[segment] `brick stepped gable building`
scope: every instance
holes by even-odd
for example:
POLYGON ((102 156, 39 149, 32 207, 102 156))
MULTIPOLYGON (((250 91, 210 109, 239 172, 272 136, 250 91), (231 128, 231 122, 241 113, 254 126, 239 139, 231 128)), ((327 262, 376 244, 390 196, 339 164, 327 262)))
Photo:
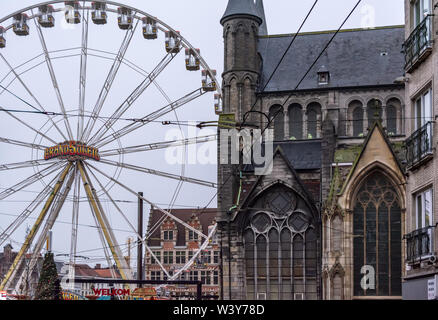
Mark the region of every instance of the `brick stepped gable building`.
MULTIPOLYGON (((192 258, 194 253, 199 249, 203 239, 196 233, 188 229, 171 219, 164 217, 163 213, 156 209, 152 209, 150 213, 147 233, 149 238, 147 243, 151 250, 170 275, 173 275, 178 269, 182 267, 192 258)), ((185 280, 202 281, 203 285, 202 288, 204 299, 219 299, 220 253, 219 244, 214 237, 204 251, 203 250, 191 267, 185 272, 181 274, 178 280, 185 280)), ((217 209, 174 209, 169 211, 175 216, 199 231, 206 235, 209 234, 210 228, 214 225, 217 214, 217 209)), ((151 280, 167 280, 167 276, 163 271, 155 259, 146 250, 145 255, 145 271, 146 279, 151 280)), ((196 286, 174 285, 166 287, 171 297, 175 299, 196 299, 196 286)))
MULTIPOLYGON (((250 166, 218 165, 218 239, 222 243, 223 295, 225 299, 263 299, 276 300, 402 298, 402 276, 405 271, 405 248, 402 243, 405 226, 404 218, 406 209, 405 176, 406 155, 403 145, 406 135, 405 89, 403 80, 405 60, 401 52, 405 37, 404 26, 396 26, 341 31, 298 88, 293 90, 335 31, 302 33, 298 36, 272 80, 266 85, 268 79, 294 35, 269 35, 262 0, 230 0, 221 21, 224 40, 223 114, 233 114, 239 124, 256 100, 255 111, 264 113, 268 117, 278 114, 272 124, 274 143, 273 172, 264 176, 256 176, 250 166), (375 286, 366 290, 360 285, 364 265, 370 265, 375 272, 375 286), (236 203, 241 182, 242 190, 237 209, 230 210, 236 203), (292 97, 281 107, 292 92, 292 97)), ((262 128, 266 127, 267 119, 259 113, 249 113, 247 121, 262 128)))

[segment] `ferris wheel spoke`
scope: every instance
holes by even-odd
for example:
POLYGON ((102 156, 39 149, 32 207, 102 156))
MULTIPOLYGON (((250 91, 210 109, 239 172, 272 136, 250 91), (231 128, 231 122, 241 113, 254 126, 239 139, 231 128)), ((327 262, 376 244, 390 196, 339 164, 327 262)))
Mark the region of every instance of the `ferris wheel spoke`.
POLYGON ((119 162, 108 160, 101 159, 100 162, 104 164, 110 165, 116 167, 127 169, 148 174, 154 175, 166 178, 185 182, 189 183, 196 184, 212 188, 217 188, 217 184, 212 182, 183 176, 173 174, 156 170, 151 169, 137 166, 119 162))
MULTIPOLYGON (((77 240, 78 228, 79 209, 80 201, 80 180, 79 171, 76 165, 74 173, 75 177, 75 182, 73 196, 72 222, 71 244, 70 248, 69 265, 70 267, 75 265, 76 263, 77 240)), ((74 273, 74 267, 73 270, 74 273)))
POLYGON ((108 157, 118 155, 144 152, 168 148, 173 147, 184 146, 194 144, 205 143, 217 140, 217 135, 210 135, 198 137, 179 140, 167 141, 141 145, 129 147, 100 151, 100 157, 108 157))
POLYGON ((161 208, 157 205, 144 197, 139 195, 134 191, 130 188, 125 185, 94 166, 88 163, 85 164, 85 165, 95 170, 108 179, 113 182, 117 184, 129 192, 133 194, 137 197, 141 199, 149 204, 170 218, 175 221, 179 223, 188 229, 191 230, 196 233, 201 237, 204 238, 208 238, 203 233, 196 229, 191 226, 167 211, 161 208))
POLYGON ((0 171, 14 170, 19 169, 32 167, 45 166, 54 164, 57 161, 35 160, 29 160, 31 161, 27 161, 16 163, 4 164, 0 164, 0 171))
MULTIPOLYGON (((52 124, 57 130, 63 138, 64 140, 68 140, 58 126, 54 121, 50 114, 45 109, 41 104, 39 101, 24 82, 20 76, 12 66, 0 52, 0 56, 5 63, 14 75, 17 80, 18 80, 25 90, 32 98, 38 106, 40 111, 44 113, 45 113, 49 120, 52 124)), ((44 136, 44 137, 50 141, 54 141, 53 140, 44 136)))
POLYGON ((53 189, 52 185, 53 185, 58 177, 55 176, 50 183, 46 185, 43 189, 35 198, 26 208, 0 235, 0 247, 16 230, 34 211, 43 201, 50 193, 53 189))
POLYGON ((19 292, 22 283, 26 279, 31 275, 38 261, 38 257, 47 238, 49 234, 49 232, 53 227, 55 222, 58 217, 60 212, 71 189, 74 180, 75 174, 75 170, 70 170, 66 179, 66 183, 59 192, 52 206, 50 213, 38 238, 33 248, 30 262, 28 266, 24 268, 16 284, 15 290, 19 292))
POLYGON ((46 168, 26 178, 17 184, 11 187, 0 193, 0 200, 3 200, 14 194, 19 191, 20 191, 47 176, 53 173, 61 167, 62 163, 57 163, 53 164, 46 168))
MULTIPOLYGON (((53 87, 62 113, 64 118, 64 123, 70 140, 73 140, 73 136, 72 131, 67 115, 64 103, 55 73, 50 56, 43 33, 40 26, 34 18, 34 23, 37 29, 39 38, 41 43, 49 73, 51 78, 53 87)), ((32 13, 33 15, 33 10, 32 13)))
POLYGON ((110 248, 110 250, 123 279, 128 280, 132 279, 132 274, 130 269, 126 261, 123 256, 112 229, 105 214, 96 192, 85 168, 82 162, 78 162, 78 167, 80 171, 84 187, 86 191, 87 195, 92 211, 93 211, 100 226, 107 242, 110 248))
POLYGON ((82 29, 82 36, 81 57, 80 66, 79 89, 79 113, 77 133, 77 137, 78 141, 83 131, 84 123, 84 118, 86 90, 87 69, 88 55, 88 41, 89 19, 89 11, 87 11, 87 16, 85 16, 85 6, 83 10, 82 29))
POLYGON ((126 126, 114 133, 103 138, 99 141, 96 141, 96 147, 100 148, 132 132, 137 130, 150 123, 173 111, 198 98, 207 93, 200 88, 199 88, 182 97, 155 111, 151 113, 139 120, 126 126))
POLYGON ((36 129, 21 119, 17 117, 13 114, 7 110, 3 109, 5 108, 0 107, 0 110, 4 112, 25 126, 39 135, 43 137, 54 144, 57 144, 57 142, 46 135, 40 131, 36 129))
POLYGON ((138 26, 139 22, 137 19, 137 22, 133 28, 128 29, 123 40, 117 55, 114 59, 111 69, 110 69, 104 84, 102 88, 97 101, 91 115, 83 132, 82 132, 80 140, 88 140, 89 137, 98 118, 102 108, 109 93, 125 56, 131 42, 133 36, 138 26))
POLYGON ((42 145, 24 142, 12 139, 4 138, 0 137, 0 142, 3 143, 14 145, 21 146, 29 148, 36 149, 44 151, 44 150, 49 147, 42 145))
POLYGON ((141 241, 142 237, 142 236, 138 234, 136 229, 129 220, 117 204, 113 199, 109 193, 106 189, 93 172, 94 171, 90 170, 89 171, 95 180, 99 185, 99 186, 104 192, 116 209, 121 215, 125 221, 126 221, 129 226, 141 241))
POLYGON ((91 144, 97 141, 105 135, 125 112, 133 105, 136 101, 146 90, 161 73, 177 55, 177 53, 167 53, 165 57, 161 60, 151 73, 140 84, 116 110, 97 132, 91 140, 90 143, 91 144))
POLYGON ((0 291, 8 288, 14 278, 22 263, 26 253, 31 245, 41 225, 52 205, 56 196, 64 183, 66 177, 71 168, 72 164, 70 162, 65 168, 59 179, 56 184, 52 193, 51 193, 44 206, 34 225, 26 237, 25 242, 16 256, 9 270, 5 276, 0 286, 0 291))

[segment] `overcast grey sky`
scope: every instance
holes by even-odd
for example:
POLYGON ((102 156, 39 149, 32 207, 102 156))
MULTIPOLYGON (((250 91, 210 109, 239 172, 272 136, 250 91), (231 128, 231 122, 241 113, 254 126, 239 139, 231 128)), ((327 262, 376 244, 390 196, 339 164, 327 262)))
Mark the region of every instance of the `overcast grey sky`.
MULTIPOLYGON (((128 0, 120 2, 140 9, 160 19, 177 30, 195 47, 201 49, 201 54, 212 69, 217 69, 219 77, 223 69, 223 47, 222 30, 219 21, 227 5, 227 0, 208 1, 204 0, 128 0)), ((344 28, 352 28, 404 24, 404 0, 364 0, 344 28)), ((310 0, 264 0, 269 34, 295 33, 314 1, 310 0)), ((302 31, 336 30, 357 0, 320 0, 302 31)), ((166 207, 170 202, 177 183, 172 181, 125 171, 119 179, 136 191, 143 191, 149 199, 166 207)), ((200 86, 200 73, 187 73, 183 67, 182 53, 156 81, 173 100, 200 86)), ((11 31, 7 35, 8 47, 1 51, 12 65, 16 66, 41 53, 41 48, 34 25, 30 24, 31 36, 27 38, 16 37, 11 31)), ((76 110, 79 66, 77 57, 68 61, 60 60, 53 63, 68 110, 76 110)), ((138 31, 126 57, 149 72, 163 56, 164 46, 162 38, 155 42, 145 42, 138 31)), ((44 64, 23 75, 23 78, 49 111, 58 111, 58 105, 44 64)), ((90 263, 102 261, 102 251, 87 251, 101 246, 90 217, 88 203, 82 203, 80 221, 84 226, 80 226, 78 251, 91 258, 90 263)), ((0 228, 5 228, 29 203, 43 187, 39 182, 28 188, 28 192, 23 192, 0 202, 0 228)), ((90 48, 117 52, 123 33, 115 26, 115 18, 112 14, 109 24, 105 26, 90 26, 90 48)), ((57 28, 44 30, 49 50, 69 48, 80 45, 81 27, 63 29, 62 16, 57 14, 57 28)), ((110 116, 114 108, 143 79, 123 66, 114 85, 115 91, 108 98, 108 106, 102 113, 110 116)), ((111 62, 90 58, 87 103, 88 110, 93 107, 111 62)), ((216 190, 185 184, 176 202, 182 206, 205 207, 216 190)), ((70 202, 62 212, 54 231, 54 251, 59 254, 69 252, 71 209, 70 202)), ((215 120, 212 95, 203 97, 178 113, 181 120, 215 120)), ((163 151, 152 155, 137 155, 126 157, 124 162, 178 174, 182 173, 181 166, 166 164, 163 151)), ((0 137, 13 138, 30 142, 34 140, 35 134, 5 115, 0 113, 0 137)), ((165 140, 166 129, 157 124, 122 140, 123 147, 165 140)), ((132 117, 144 116, 144 108, 156 109, 164 104, 163 97, 155 90, 151 89, 146 96, 138 100, 138 108, 128 114, 132 117)), ((0 164, 30 160, 30 151, 0 143, 0 164)), ((105 202, 104 206, 115 229, 121 229, 115 233, 120 243, 125 243, 127 237, 133 234, 111 205, 105 202)), ((198 165, 186 167, 185 175, 216 182, 216 165, 198 165)), ((119 205, 136 225, 136 208, 135 197, 115 186, 112 190, 115 199, 133 201, 119 205)), ((0 0, 0 16, 5 16, 17 10, 38 3, 34 0, 0 0)), ((32 169, 7 173, 0 172, 0 188, 7 188, 32 174, 32 169)), ((9 95, 3 93, 0 97, 0 105, 25 109, 24 105, 9 95)), ((33 220, 29 219, 12 237, 16 249, 23 240, 27 224, 31 227, 33 220)), ((15 83, 9 88, 21 97, 30 102, 30 97, 19 84, 15 83)), ((39 115, 22 117, 39 128, 44 122, 39 115)), ((1 79, 9 70, 0 62, 0 75, 1 79)), ((170 116, 164 120, 175 120, 170 116)), ((127 124, 122 122, 117 128, 127 124)), ((55 134, 52 128, 48 133, 55 134)), ((203 134, 212 133, 204 130, 203 134)), ((216 206, 215 199, 211 206, 216 206)))

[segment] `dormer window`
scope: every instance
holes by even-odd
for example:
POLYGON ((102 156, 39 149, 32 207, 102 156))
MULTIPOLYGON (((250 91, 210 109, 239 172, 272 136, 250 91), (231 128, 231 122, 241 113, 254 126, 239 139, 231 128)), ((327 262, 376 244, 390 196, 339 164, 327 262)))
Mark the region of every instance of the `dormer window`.
POLYGON ((328 85, 330 80, 330 74, 327 68, 324 65, 319 69, 318 74, 318 84, 321 85, 328 85))
POLYGON ((173 230, 167 230, 163 232, 163 239, 166 241, 172 241, 173 239, 173 230))

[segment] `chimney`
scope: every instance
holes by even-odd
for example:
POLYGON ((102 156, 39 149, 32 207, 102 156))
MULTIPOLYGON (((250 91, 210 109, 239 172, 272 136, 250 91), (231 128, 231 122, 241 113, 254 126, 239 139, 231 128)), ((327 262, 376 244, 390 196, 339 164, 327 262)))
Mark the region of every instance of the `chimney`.
POLYGON ((96 264, 95 269, 101 269, 101 264, 96 264))

